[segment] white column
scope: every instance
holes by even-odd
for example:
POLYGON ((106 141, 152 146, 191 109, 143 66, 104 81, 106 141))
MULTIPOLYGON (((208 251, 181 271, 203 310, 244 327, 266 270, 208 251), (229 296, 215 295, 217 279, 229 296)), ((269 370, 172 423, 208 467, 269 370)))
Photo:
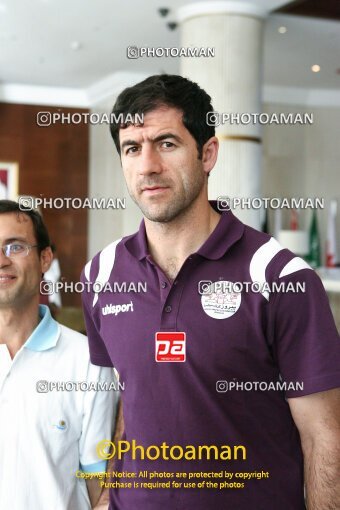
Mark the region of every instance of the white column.
MULTIPOLYGON (((141 212, 129 196, 126 186, 120 160, 110 133, 108 123, 90 125, 89 135, 90 141, 89 186, 89 196, 99 198, 126 198, 126 209, 90 209, 88 213, 88 259, 94 256, 97 252, 116 239, 131 234, 137 230, 142 217, 141 212)), ((135 84, 146 78, 147 74, 125 73, 116 73, 90 89, 89 98, 92 102, 91 113, 105 114, 109 117, 116 99, 122 90, 135 84)))
MULTIPOLYGON (((263 20, 267 13, 257 6, 239 1, 213 1, 187 5, 179 9, 178 18, 181 24, 181 47, 215 47, 215 57, 181 58, 181 75, 198 83, 211 96, 214 110, 220 113, 236 114, 261 112, 261 73, 263 20)), ((225 123, 217 127, 216 132, 220 142, 220 148, 218 161, 209 178, 209 198, 214 199, 222 195, 230 197, 261 197, 261 156, 262 150, 261 125, 252 121, 248 124, 237 124, 225 123)), ((234 210, 241 220, 257 229, 260 225, 260 210, 234 210)))

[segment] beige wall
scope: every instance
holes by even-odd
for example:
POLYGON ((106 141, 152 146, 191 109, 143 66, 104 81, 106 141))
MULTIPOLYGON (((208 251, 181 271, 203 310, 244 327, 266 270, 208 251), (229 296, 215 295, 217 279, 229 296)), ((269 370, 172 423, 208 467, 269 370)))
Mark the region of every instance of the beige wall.
MULTIPOLYGON (((90 210, 89 215, 88 259, 92 257, 109 243, 125 235, 131 234, 137 230, 142 217, 139 210, 129 196, 126 188, 119 157, 117 152, 107 124, 97 124, 90 127, 90 161, 89 184, 89 195, 93 197, 103 197, 126 198, 126 209, 90 210)), ((110 113, 115 101, 115 96, 96 105, 91 111, 97 113, 110 113)))
MULTIPOLYGON (((275 197, 316 197, 325 199, 325 209, 317 211, 320 231, 323 255, 325 248, 327 225, 328 207, 329 201, 333 198, 338 198, 338 219, 340 215, 340 145, 339 140, 340 108, 322 107, 309 107, 278 104, 266 104, 263 110, 269 113, 275 112, 280 113, 296 112, 305 113, 314 112, 314 124, 303 126, 278 125, 272 124, 264 127, 263 160, 263 190, 264 196, 275 197)), ((311 209, 301 212, 300 228, 309 229, 311 217, 311 209)), ((289 228, 289 213, 284 210, 283 219, 285 228, 289 228)), ((340 250, 340 219, 337 220, 338 254, 340 250)), ((273 221, 273 213, 269 218, 273 221)))

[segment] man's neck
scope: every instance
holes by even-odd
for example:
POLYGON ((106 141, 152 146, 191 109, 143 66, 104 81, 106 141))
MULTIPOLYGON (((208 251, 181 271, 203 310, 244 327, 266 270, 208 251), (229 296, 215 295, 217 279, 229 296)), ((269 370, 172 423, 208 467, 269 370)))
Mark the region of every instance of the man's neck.
POLYGON ((12 358, 14 357, 32 333, 39 323, 39 313, 38 302, 34 302, 24 307, 12 307, 4 308, 0 307, 0 344, 6 344, 12 358))
POLYGON ((217 225, 220 219, 220 215, 212 209, 208 201, 203 204, 196 204, 172 221, 165 223, 152 222, 146 219, 145 220, 146 235, 150 254, 153 259, 163 270, 170 280, 174 280, 187 257, 198 250, 209 237, 217 225))

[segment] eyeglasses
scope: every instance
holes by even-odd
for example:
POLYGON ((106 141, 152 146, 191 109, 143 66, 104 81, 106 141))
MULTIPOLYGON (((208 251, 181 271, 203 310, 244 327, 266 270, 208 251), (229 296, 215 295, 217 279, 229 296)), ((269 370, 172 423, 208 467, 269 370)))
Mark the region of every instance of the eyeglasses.
POLYGON ((26 257, 29 253, 32 248, 38 247, 38 245, 30 245, 26 243, 22 242, 12 242, 14 243, 9 243, 2 246, 1 249, 3 253, 6 257, 13 258, 19 258, 26 257))

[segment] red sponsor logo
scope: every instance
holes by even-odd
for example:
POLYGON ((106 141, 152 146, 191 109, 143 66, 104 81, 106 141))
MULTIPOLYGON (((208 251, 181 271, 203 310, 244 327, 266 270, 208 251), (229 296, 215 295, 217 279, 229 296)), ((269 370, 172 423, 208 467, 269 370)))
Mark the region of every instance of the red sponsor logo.
POLYGON ((157 332, 155 336, 155 358, 156 362, 186 362, 186 334, 183 332, 157 332))

